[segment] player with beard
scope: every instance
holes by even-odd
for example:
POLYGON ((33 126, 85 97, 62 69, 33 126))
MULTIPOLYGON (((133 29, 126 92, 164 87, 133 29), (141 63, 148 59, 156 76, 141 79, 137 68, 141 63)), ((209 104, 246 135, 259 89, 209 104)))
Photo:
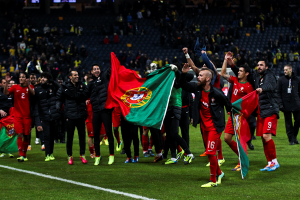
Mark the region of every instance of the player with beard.
MULTIPOLYGON (((211 62, 206 53, 206 48, 205 46, 200 50, 196 50, 196 54, 201 57, 204 63, 202 67, 203 68, 208 68, 214 72, 214 75, 211 81, 213 87, 215 87, 219 89, 222 89, 223 87, 223 81, 221 81, 221 77, 216 68, 214 64, 211 62)), ((194 63, 190 57, 188 53, 188 48, 183 48, 183 53, 184 53, 188 63, 191 68, 195 73, 197 75, 199 74, 200 70, 194 63)), ((217 150, 218 154, 218 162, 219 166, 222 166, 225 162, 225 160, 222 153, 222 142, 219 138, 217 150)), ((207 156, 205 152, 199 156, 202 156, 200 157, 207 156)), ((204 147, 206 151, 206 147, 205 142, 204 142, 204 147)), ((200 46, 198 43, 198 39, 197 42, 195 46, 196 48, 197 44, 200 46)), ((202 132, 201 130, 202 138, 203 136, 203 130, 202 132)), ((210 166, 210 163, 209 163, 205 166, 210 166)), ((203 138, 203 142, 204 140, 204 138, 203 138)))
POLYGON ((56 108, 56 96, 57 92, 60 87, 60 85, 52 80, 52 76, 49 72, 45 72, 41 74, 41 83, 36 86, 35 89, 36 93, 35 98, 35 124, 38 131, 43 131, 44 136, 45 150, 45 157, 46 155, 45 161, 50 161, 55 160, 53 155, 54 141, 55 134, 57 134, 58 128, 57 124, 57 120, 60 119, 60 112, 56 108))
POLYGON ((96 156, 94 165, 99 165, 101 156, 100 155, 100 135, 102 122, 104 125, 106 134, 108 138, 109 144, 109 148, 110 154, 108 164, 110 165, 114 163, 114 140, 112 132, 112 109, 105 109, 105 105, 107 98, 107 93, 111 72, 111 68, 103 72, 102 73, 98 64, 93 64, 91 72, 93 76, 93 80, 90 81, 86 88, 84 92, 85 98, 89 98, 92 106, 93 114, 93 122, 94 140, 95 152, 96 156))
POLYGON ((83 82, 79 81, 78 71, 71 71, 69 74, 69 80, 61 85, 57 92, 56 101, 56 109, 60 111, 63 104, 64 106, 64 110, 66 119, 67 131, 67 145, 66 143, 68 158, 68 164, 71 165, 73 164, 73 154, 72 150, 75 127, 77 127, 79 139, 80 151, 80 158, 83 164, 86 164, 87 162, 85 155, 86 142, 85 131, 85 120, 87 116, 86 106, 85 101, 86 99, 84 95, 84 90, 86 86, 83 82))
MULTIPOLYGON (((277 84, 276 78, 273 72, 269 69, 267 60, 259 60, 257 68, 257 72, 252 73, 248 76, 248 80, 254 87, 259 95, 259 101, 257 121, 257 126, 256 135, 261 136, 265 154, 268 164, 260 171, 273 171, 280 167, 280 166, 277 160, 275 144, 271 135, 276 136, 277 125, 277 121, 279 117, 279 106, 277 100, 278 98, 276 88, 277 90, 277 84)), ((238 72, 238 67, 235 66, 232 58, 228 58, 227 61, 234 73, 237 74, 238 72)))
MULTIPOLYGON (((230 76, 230 75, 226 73, 227 65, 227 59, 230 57, 226 54, 223 64, 221 72, 221 76, 228 81, 233 85, 232 93, 230 94, 229 92, 228 96, 230 96, 231 102, 232 103, 236 101, 246 95, 252 92, 253 88, 251 84, 247 81, 247 78, 251 70, 248 65, 243 65, 239 67, 238 76, 239 77, 230 76)), ((238 155, 237 143, 233 140, 234 132, 234 130, 232 122, 231 115, 230 114, 225 130, 225 138, 224 136, 225 141, 233 151, 234 152, 238 155)), ((240 171, 241 169, 240 164, 239 164, 231 171, 240 171)))
POLYGON ((231 109, 231 104, 226 96, 218 89, 212 86, 211 82, 214 75, 213 71, 209 69, 205 68, 201 69, 197 77, 198 83, 187 83, 185 77, 186 73, 190 70, 189 64, 185 64, 182 70, 182 88, 189 92, 195 93, 195 99, 193 109, 193 125, 195 128, 200 121, 201 129, 203 132, 203 136, 204 142, 206 146, 206 153, 208 156, 210 163, 210 169, 211 175, 210 179, 208 183, 202 185, 201 187, 214 187, 221 183, 221 179, 224 177, 224 173, 220 169, 216 155, 217 146, 222 132, 225 128, 225 120, 224 105, 228 113, 231 109))
POLYGON ((18 135, 17 139, 17 143, 19 151, 19 157, 17 158, 19 162, 23 162, 28 160, 27 155, 26 157, 27 150, 29 143, 29 139, 31 124, 30 106, 30 102, 29 97, 35 95, 34 87, 30 83, 28 74, 21 72, 19 76, 19 85, 14 85, 8 90, 8 84, 12 77, 7 76, 5 77, 6 81, 3 92, 5 95, 9 95, 13 94, 14 98, 14 126, 15 130, 18 135))

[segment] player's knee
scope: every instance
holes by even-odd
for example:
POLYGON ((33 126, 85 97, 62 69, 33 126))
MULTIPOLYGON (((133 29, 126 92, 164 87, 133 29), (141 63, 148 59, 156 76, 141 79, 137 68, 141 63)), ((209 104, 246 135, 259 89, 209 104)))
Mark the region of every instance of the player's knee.
POLYGON ((263 133, 262 140, 264 143, 269 141, 271 138, 271 134, 269 133, 265 133, 264 135, 263 133))
POLYGON ((232 140, 232 137, 226 134, 225 133, 224 141, 228 144, 230 144, 232 140))

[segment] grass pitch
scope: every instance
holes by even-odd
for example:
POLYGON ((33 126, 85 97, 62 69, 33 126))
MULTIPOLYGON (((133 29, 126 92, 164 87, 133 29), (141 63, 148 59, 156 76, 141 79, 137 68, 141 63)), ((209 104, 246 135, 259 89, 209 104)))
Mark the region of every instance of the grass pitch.
MULTIPOLYGON (((142 147, 140 147, 140 162, 125 164, 126 156, 115 151, 115 163, 108 167, 108 146, 102 145, 101 150, 102 160, 99 166, 94 166, 94 159, 90 159, 88 148, 86 150, 88 164, 82 164, 79 157, 79 149, 78 138, 75 133, 73 148, 74 164, 70 167, 67 163, 66 144, 55 144, 54 151, 55 161, 45 162, 45 156, 38 145, 34 145, 35 133, 32 134, 32 150, 27 153, 29 162, 18 163, 16 159, 18 153, 14 154, 16 158, 0 157, 0 164, 20 169, 32 171, 92 185, 156 199, 250 199, 299 199, 299 183, 300 145, 290 146, 285 131, 283 114, 278 121, 277 136, 273 137, 276 147, 278 160, 281 168, 273 172, 259 172, 267 164, 260 137, 253 141, 255 151, 248 150, 250 165, 249 173, 243 181, 239 172, 230 171, 238 163, 238 159, 226 143, 222 141, 223 154, 226 161, 221 169, 225 174, 221 184, 214 188, 201 188, 200 186, 208 181, 210 177, 209 167, 204 167, 208 162, 208 157, 198 157, 203 151, 203 145, 199 128, 190 127, 190 148, 196 159, 189 165, 184 165, 181 159, 177 165, 163 165, 159 163, 152 163, 153 158, 144 158, 142 154, 142 147)), ((0 168, 0 199, 82 199, 132 199, 132 198, 103 191, 96 190, 59 181, 14 171, 8 169, 0 168)))

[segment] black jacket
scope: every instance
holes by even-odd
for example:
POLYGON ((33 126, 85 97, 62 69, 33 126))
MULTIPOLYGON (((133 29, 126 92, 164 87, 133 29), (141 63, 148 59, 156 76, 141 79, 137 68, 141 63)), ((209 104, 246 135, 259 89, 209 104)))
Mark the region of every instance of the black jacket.
POLYGON ((300 100, 299 95, 300 85, 299 87, 300 81, 297 76, 294 75, 294 72, 291 77, 285 76, 280 77, 278 80, 277 88, 278 92, 278 101, 280 110, 289 112, 298 111, 300 110, 300 100), (289 81, 291 79, 291 93, 288 93, 289 81))
POLYGON ((87 86, 84 91, 84 96, 85 94, 86 98, 90 98, 90 101, 92 106, 93 112, 99 112, 105 109, 105 105, 107 98, 107 94, 108 88, 111 72, 110 68, 104 72, 102 72, 98 78, 97 78, 93 76, 93 80, 89 82, 87 86))
POLYGON ((188 110, 190 118, 192 118, 193 102, 193 97, 191 93, 186 91, 187 90, 182 90, 181 99, 182 97, 182 107, 183 107, 182 109, 187 112, 188 110))
MULTIPOLYGON (((60 87, 59 83, 53 82, 52 82, 48 84, 39 84, 35 86, 35 106, 34 110, 35 114, 35 117, 40 117, 38 118, 42 121, 49 121, 58 120, 60 117, 60 111, 56 109, 56 98, 57 92, 60 87)), ((36 121, 36 126, 41 126, 40 120, 38 124, 36 121)))
MULTIPOLYGON (((226 97, 222 91, 212 86, 211 87, 209 95, 209 102, 210 110, 213 122, 216 129, 218 133, 220 133, 224 131, 225 127, 225 120, 224 105, 228 113, 231 109, 231 104, 227 97, 226 97), (214 99, 213 101, 211 100, 214 99)), ((200 106, 202 94, 202 87, 197 86, 197 83, 189 83, 185 82, 182 86, 183 89, 189 92, 191 92, 195 94, 195 98, 193 108, 193 126, 197 128, 197 124, 201 121, 200 112, 200 106)), ((185 76, 183 73, 182 78, 183 82, 185 80, 185 76)))
MULTIPOLYGON (((253 89, 262 88, 263 92, 259 95, 259 104, 260 114, 261 118, 271 117, 275 113, 279 119, 279 107, 278 102, 277 87, 277 83, 276 78, 274 74, 271 70, 267 69, 262 75, 256 72, 252 72, 248 75, 248 79, 249 83, 253 86, 253 89)), ((231 67, 236 76, 238 76, 238 67, 235 66, 231 67)))
POLYGON ((59 110, 61 109, 61 105, 64 104, 64 107, 65 117, 71 119, 77 119, 84 118, 84 120, 87 116, 87 113, 85 101, 86 99, 82 92, 86 89, 86 85, 80 81, 75 85, 69 81, 63 83, 61 87, 58 89, 56 97, 56 109, 59 110))

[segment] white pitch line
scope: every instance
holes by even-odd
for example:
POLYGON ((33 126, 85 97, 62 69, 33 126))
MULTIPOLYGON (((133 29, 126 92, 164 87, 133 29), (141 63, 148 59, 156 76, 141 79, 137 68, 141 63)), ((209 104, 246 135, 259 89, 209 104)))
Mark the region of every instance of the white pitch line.
POLYGON ((44 174, 31 171, 19 169, 16 168, 3 165, 0 165, 1 168, 3 168, 16 171, 34 175, 50 179, 56 180, 73 184, 97 190, 100 190, 116 194, 121 195, 127 196, 135 199, 150 200, 156 200, 154 199, 153 199, 145 197, 138 195, 127 193, 115 190, 104 188, 88 184, 70 180, 65 179, 44 174))

